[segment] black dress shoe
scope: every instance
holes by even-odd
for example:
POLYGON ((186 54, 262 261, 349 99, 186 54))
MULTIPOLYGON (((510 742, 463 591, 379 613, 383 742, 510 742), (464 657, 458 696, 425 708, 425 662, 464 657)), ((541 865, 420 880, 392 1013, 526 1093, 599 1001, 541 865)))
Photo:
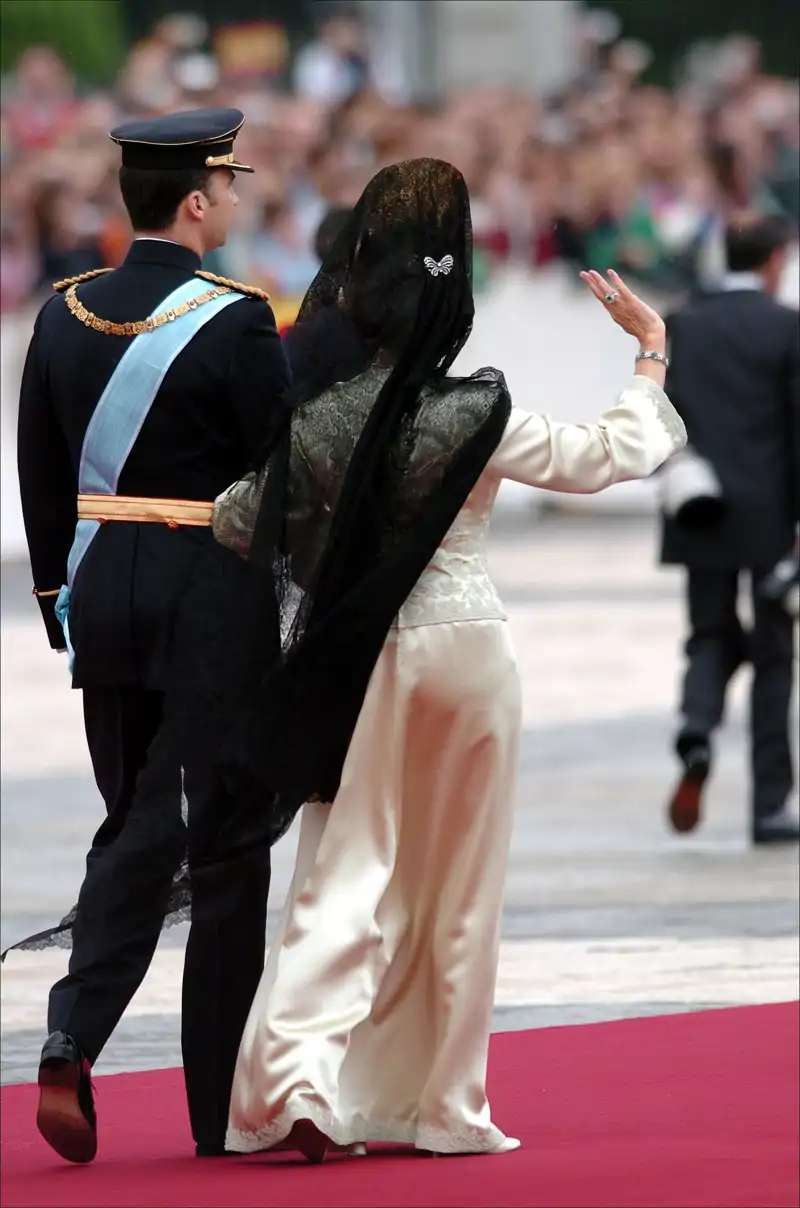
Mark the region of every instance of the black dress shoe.
POLYGON ((97 1149, 97 1127, 90 1073, 91 1067, 76 1041, 65 1032, 53 1032, 48 1038, 42 1050, 38 1074, 40 1097, 37 1115, 37 1127, 44 1140, 64 1159, 77 1163, 88 1163, 94 1159, 97 1149))
POLYGON ((784 807, 771 814, 754 819, 752 827, 752 842, 757 845, 788 843, 800 841, 800 822, 796 815, 792 814, 788 808, 784 807))
POLYGON ((682 736, 678 739, 677 750, 684 765, 684 771, 668 805, 668 817, 672 829, 679 833, 687 833, 693 831, 701 820, 703 788, 710 772, 711 762, 710 746, 705 739, 682 736))
POLYGON ((236 1156, 235 1151, 229 1151, 222 1145, 209 1145, 197 1143, 195 1149, 196 1158, 218 1158, 230 1156, 236 1156))

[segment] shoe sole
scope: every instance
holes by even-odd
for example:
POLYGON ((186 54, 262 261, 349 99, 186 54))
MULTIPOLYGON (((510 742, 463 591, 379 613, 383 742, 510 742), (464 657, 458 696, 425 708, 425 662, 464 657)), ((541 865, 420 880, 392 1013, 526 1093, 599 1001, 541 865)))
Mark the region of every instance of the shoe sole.
POLYGON ((97 1149, 97 1134, 85 1117, 78 1103, 78 1090, 81 1074, 79 1066, 75 1062, 56 1061, 40 1066, 38 1078, 40 1097, 37 1115, 37 1127, 42 1137, 59 1156, 72 1163, 85 1164, 94 1160, 97 1149))
POLYGON ((687 771, 681 780, 669 805, 668 815, 671 828, 678 833, 684 834, 692 831, 700 824, 702 809, 702 792, 709 770, 708 765, 701 765, 687 771))

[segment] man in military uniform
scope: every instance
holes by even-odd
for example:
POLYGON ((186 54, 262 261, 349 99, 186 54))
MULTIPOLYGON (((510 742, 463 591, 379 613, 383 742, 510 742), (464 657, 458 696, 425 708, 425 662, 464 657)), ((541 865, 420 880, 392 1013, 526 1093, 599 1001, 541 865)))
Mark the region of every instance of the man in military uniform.
MULTIPOLYGON (((201 256, 224 243, 235 206, 234 173, 253 171, 236 160, 233 147, 243 114, 230 110, 203 110, 127 123, 110 134, 122 149, 121 188, 135 238, 122 266, 58 284, 36 320, 21 387, 18 446, 20 489, 36 594, 52 648, 68 651, 75 688, 82 688, 86 733, 96 780, 108 814, 94 839, 75 917, 69 973, 50 991, 48 1031, 40 1066, 39 1131, 67 1160, 89 1162, 96 1153, 96 1124, 89 1072, 147 971, 162 928, 173 876, 186 849, 180 762, 164 754, 162 724, 172 637, 181 595, 212 540, 211 500, 266 455, 287 420, 291 377, 267 297, 261 291, 201 273, 201 256), (137 777, 158 787, 144 810, 133 804, 137 777)), ((222 1152, 235 1051, 263 965, 269 863, 263 859, 231 878, 223 905, 207 901, 186 961, 184 1000, 204 1016, 184 1031, 184 1055, 193 1131, 199 1154, 222 1152)), ((199 782, 186 787, 190 812, 213 787, 199 782)))

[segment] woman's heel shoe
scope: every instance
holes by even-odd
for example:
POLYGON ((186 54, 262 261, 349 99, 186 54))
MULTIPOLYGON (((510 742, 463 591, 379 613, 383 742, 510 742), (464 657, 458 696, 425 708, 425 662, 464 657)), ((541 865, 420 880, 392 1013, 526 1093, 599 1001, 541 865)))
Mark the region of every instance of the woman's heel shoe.
POLYGON ((518 1139, 510 1137, 506 1137, 496 1147, 488 1151, 491 1154, 502 1154, 514 1151, 521 1147, 521 1143, 518 1139))
POLYGON ((286 1140, 287 1148, 292 1148, 301 1152, 310 1164, 321 1164, 325 1159, 328 1149, 332 1144, 329 1138, 309 1119, 304 1119, 295 1122, 289 1135, 286 1140))

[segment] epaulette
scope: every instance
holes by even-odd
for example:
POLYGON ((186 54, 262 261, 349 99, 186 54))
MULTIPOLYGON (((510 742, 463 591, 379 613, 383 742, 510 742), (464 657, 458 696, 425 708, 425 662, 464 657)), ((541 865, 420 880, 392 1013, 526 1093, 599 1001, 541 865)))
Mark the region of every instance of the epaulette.
POLYGON ((257 287, 248 285, 229 279, 217 275, 203 270, 197 270, 195 275, 215 284, 227 287, 232 290, 246 295, 255 297, 265 302, 269 302, 269 295, 264 291, 257 287))
POLYGON ((113 271, 111 268, 102 268, 90 271, 77 276, 65 279, 57 282, 52 285, 52 289, 57 292, 62 292, 73 285, 77 285, 97 277, 113 271))

